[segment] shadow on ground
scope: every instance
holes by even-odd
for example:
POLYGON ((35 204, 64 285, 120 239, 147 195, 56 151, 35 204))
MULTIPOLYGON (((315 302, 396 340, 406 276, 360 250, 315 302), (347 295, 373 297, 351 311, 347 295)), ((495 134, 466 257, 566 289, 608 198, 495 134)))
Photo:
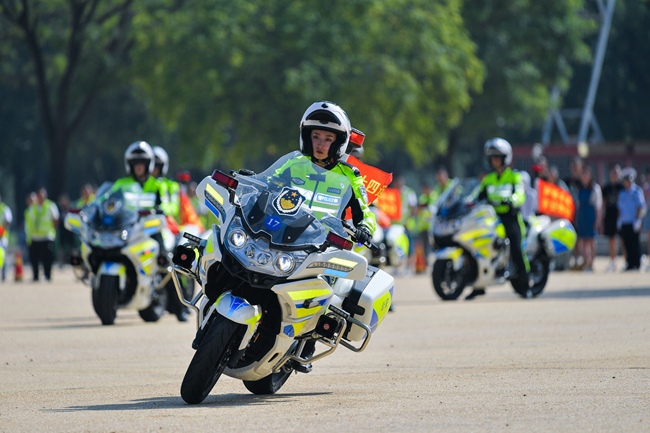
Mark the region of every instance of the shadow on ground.
POLYGON ((572 290, 549 292, 545 292, 540 295, 540 298, 549 299, 575 299, 598 298, 636 297, 650 296, 650 287, 645 287, 643 288, 609 288, 589 290, 590 289, 572 290))
POLYGON ((42 410, 46 412, 58 413, 65 412, 98 411, 119 411, 184 408, 225 407, 232 407, 256 405, 264 405, 288 402, 292 402, 299 398, 314 397, 332 394, 329 392, 316 392, 312 393, 298 393, 267 395, 241 394, 232 393, 221 395, 210 395, 200 405, 190 405, 184 402, 180 396, 176 397, 158 397, 135 400, 123 403, 115 404, 88 405, 74 406, 58 409, 52 409, 42 410))

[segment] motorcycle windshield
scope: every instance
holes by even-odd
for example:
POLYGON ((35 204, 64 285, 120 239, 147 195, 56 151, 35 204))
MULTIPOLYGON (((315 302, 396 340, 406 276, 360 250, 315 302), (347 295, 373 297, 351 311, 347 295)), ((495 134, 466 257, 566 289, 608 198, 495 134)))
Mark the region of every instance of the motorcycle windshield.
POLYGON ((297 151, 282 157, 262 173, 252 176, 237 176, 239 182, 236 192, 242 207, 243 215, 248 227, 256 235, 264 232, 270 239, 272 244, 294 247, 319 246, 325 242, 329 230, 347 239, 348 235, 341 222, 344 212, 353 194, 350 179, 345 175, 319 167, 311 162, 310 158, 297 151))
POLYGON ((479 192, 480 184, 479 180, 475 178, 468 178, 466 179, 453 179, 452 183, 447 188, 440 196, 438 200, 438 216, 448 218, 458 218, 468 213, 470 209, 467 205, 475 200, 479 192))
POLYGON ((116 230, 126 228, 135 224, 138 220, 139 216, 137 211, 139 203, 139 198, 134 201, 132 197, 127 199, 127 193, 121 190, 113 191, 107 190, 100 196, 98 196, 96 200, 90 203, 83 208, 83 215, 90 227, 99 230, 116 230))

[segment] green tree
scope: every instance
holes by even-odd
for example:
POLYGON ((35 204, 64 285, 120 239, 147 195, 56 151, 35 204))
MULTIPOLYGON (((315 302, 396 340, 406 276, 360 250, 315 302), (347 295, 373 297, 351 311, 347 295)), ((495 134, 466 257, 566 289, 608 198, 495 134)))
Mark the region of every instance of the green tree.
POLYGON ((79 130, 93 103, 101 92, 116 85, 124 78, 119 72, 126 61, 133 42, 128 32, 133 12, 132 0, 109 2, 98 0, 0 0, 0 25, 4 42, 0 45, 2 52, 11 62, 4 63, 1 73, 24 84, 28 91, 23 93, 37 100, 40 128, 48 151, 50 179, 50 195, 55 197, 66 188, 68 170, 68 156, 73 138, 79 130), (29 77, 25 82, 24 75, 29 77))
POLYGON ((541 128, 550 105, 550 91, 557 84, 566 89, 572 72, 570 67, 559 67, 561 57, 569 65, 590 60, 590 49, 583 39, 595 29, 595 23, 584 14, 583 0, 465 0, 462 15, 471 36, 478 46, 478 56, 487 68, 482 93, 474 95, 472 107, 459 126, 449 134, 450 150, 445 162, 450 163, 455 159, 457 168, 478 163, 481 155, 477 150, 487 138, 499 136, 515 141, 533 128, 541 128))
POLYGON ((446 150, 447 132, 459 123, 471 103, 470 92, 480 92, 484 69, 474 54, 475 47, 463 25, 460 0, 357 0, 325 3, 311 0, 270 1, 187 0, 175 14, 167 14, 154 10, 139 14, 135 19, 137 40, 134 64, 137 83, 146 95, 149 109, 163 120, 170 130, 177 132, 181 147, 178 154, 182 161, 199 161, 207 168, 220 162, 234 167, 256 155, 263 159, 297 148, 299 119, 304 109, 312 102, 323 99, 335 101, 346 109, 354 126, 367 132, 372 143, 367 152, 371 156, 381 149, 404 148, 419 164, 446 150))

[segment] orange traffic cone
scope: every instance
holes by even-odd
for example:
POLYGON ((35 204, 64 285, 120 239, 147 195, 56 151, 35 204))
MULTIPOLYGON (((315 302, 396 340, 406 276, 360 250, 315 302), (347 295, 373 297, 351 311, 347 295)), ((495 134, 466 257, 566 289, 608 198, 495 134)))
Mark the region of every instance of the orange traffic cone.
POLYGON ((18 250, 15 255, 15 262, 14 269, 15 277, 15 281, 22 281, 23 279, 23 264, 22 253, 18 250))
POLYGON ((415 268, 416 274, 420 274, 425 272, 427 268, 427 261, 426 256, 423 245, 421 241, 416 241, 415 250, 416 257, 415 264, 415 268))

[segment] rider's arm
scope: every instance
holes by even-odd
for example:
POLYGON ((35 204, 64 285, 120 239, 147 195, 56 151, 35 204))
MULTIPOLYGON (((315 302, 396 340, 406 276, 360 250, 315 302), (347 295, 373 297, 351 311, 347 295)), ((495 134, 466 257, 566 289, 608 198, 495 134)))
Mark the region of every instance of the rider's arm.
POLYGON ((374 214, 369 208, 367 195, 363 180, 358 169, 355 167, 346 163, 339 163, 344 174, 350 178, 354 195, 348 204, 351 209, 353 220, 355 227, 367 229, 372 236, 377 227, 376 219, 374 214))
POLYGON ((525 186, 520 173, 516 170, 513 174, 513 182, 514 190, 511 199, 510 199, 512 207, 518 209, 526 202, 525 186))

